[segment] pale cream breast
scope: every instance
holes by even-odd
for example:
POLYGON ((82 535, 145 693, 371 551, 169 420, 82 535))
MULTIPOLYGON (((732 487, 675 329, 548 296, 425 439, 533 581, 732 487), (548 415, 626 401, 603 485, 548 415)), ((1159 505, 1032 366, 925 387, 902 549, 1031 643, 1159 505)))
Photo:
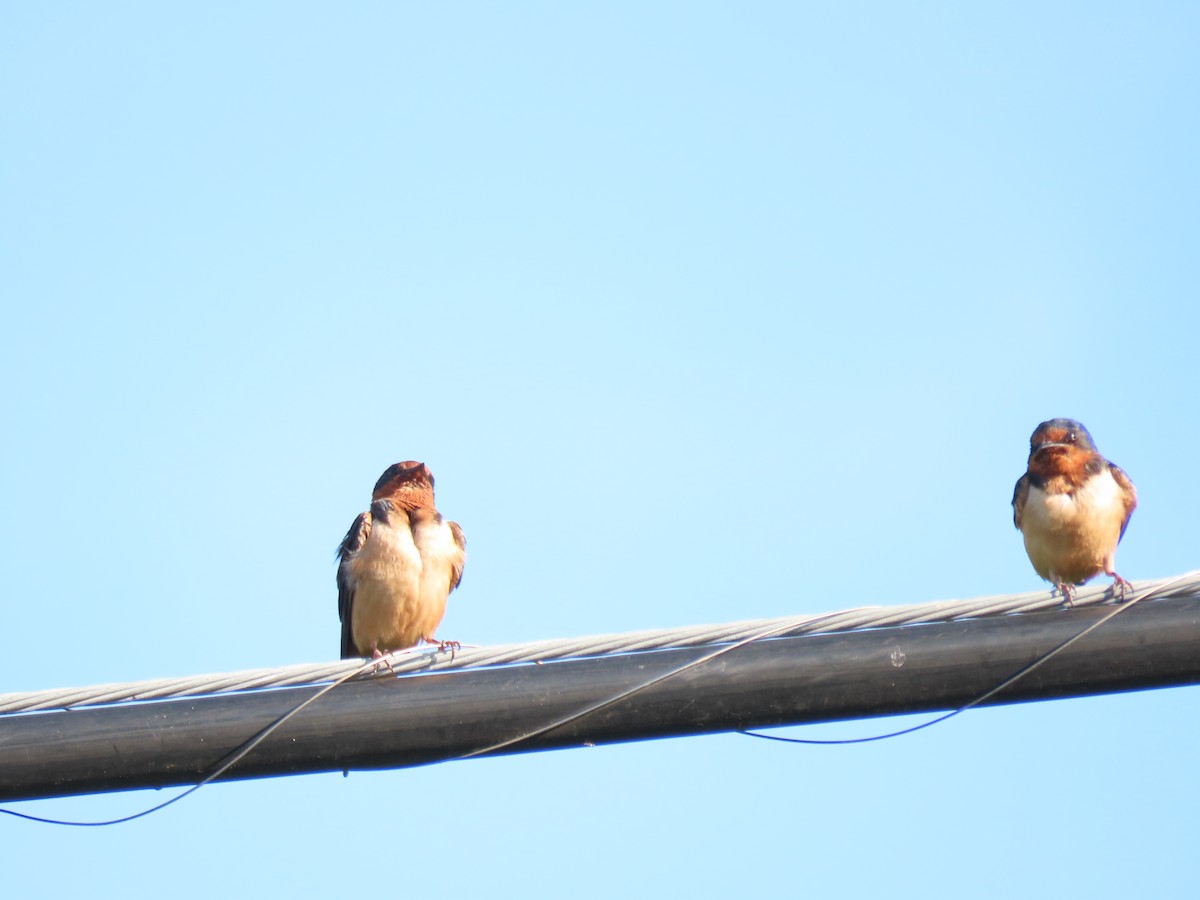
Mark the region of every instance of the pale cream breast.
POLYGON ((419 588, 421 600, 418 612, 422 636, 431 637, 443 618, 448 596, 452 588, 452 573, 456 566, 461 568, 463 551, 455 541, 453 533, 448 523, 436 515, 418 517, 413 525, 413 538, 420 555, 422 565, 419 588))
POLYGON ((1124 501, 1119 486, 1106 468, 1073 493, 1050 493, 1031 485, 1023 513, 1022 528, 1025 546, 1035 570, 1045 579, 1080 583, 1104 570, 1105 563, 1115 552, 1125 515, 1124 501))
POLYGON ((421 636, 419 625, 420 589, 422 562, 406 517, 397 515, 388 522, 376 521, 364 545, 349 563, 350 574, 354 581, 354 599, 352 613, 352 635, 360 652, 369 653, 373 645, 380 650, 397 649, 414 645, 421 636))

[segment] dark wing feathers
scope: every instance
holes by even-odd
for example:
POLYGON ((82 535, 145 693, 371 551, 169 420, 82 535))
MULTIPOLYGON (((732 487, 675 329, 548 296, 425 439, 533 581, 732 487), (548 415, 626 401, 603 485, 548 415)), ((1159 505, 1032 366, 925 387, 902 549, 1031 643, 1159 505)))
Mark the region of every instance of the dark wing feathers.
POLYGON ((1119 539, 1123 538, 1126 528, 1137 503, 1137 496, 1136 489, 1126 473, 1118 466, 1110 462, 1108 464, 1111 475, 1121 489, 1125 505, 1125 514, 1122 524, 1119 539))
POLYGON ((452 533, 455 543, 462 552, 459 556, 452 568, 452 572, 450 588, 452 590, 458 587, 461 581, 465 564, 465 552, 466 546, 465 537, 462 529, 458 523, 451 521, 447 523, 452 533))
POLYGON ((1029 494, 1030 478, 1027 472, 1016 483, 1012 500, 1014 525, 1020 530, 1025 505, 1029 494))
POLYGON ((338 609, 341 622, 341 659, 354 658, 360 655, 353 641, 351 613, 354 595, 354 587, 351 581, 348 562, 362 548, 371 530, 372 518, 370 512, 364 512, 357 516, 338 548, 337 555, 339 562, 337 573, 338 599, 338 609))

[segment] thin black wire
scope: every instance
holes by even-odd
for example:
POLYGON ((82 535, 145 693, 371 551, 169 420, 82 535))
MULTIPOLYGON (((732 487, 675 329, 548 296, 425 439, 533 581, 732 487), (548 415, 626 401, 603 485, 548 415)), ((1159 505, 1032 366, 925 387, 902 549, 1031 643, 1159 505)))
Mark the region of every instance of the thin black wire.
MULTIPOLYGON (((39 823, 78 827, 99 827, 126 823, 159 811, 181 800, 218 778, 248 754, 276 729, 322 696, 366 669, 378 665, 378 660, 368 660, 361 666, 325 686, 267 726, 226 757, 201 781, 168 800, 136 813, 115 819, 86 822, 42 817, 1 808, 0 813, 39 823)), ((539 736, 622 700, 657 683, 754 641, 760 640, 795 627, 798 620, 790 620, 723 647, 601 701, 531 731, 464 754, 431 761, 423 765, 431 765, 488 754, 539 736)), ((803 622, 818 621, 842 614, 838 612, 814 619, 804 617, 803 622)))
POLYGON ((1180 576, 1155 587, 1118 605, 1099 619, 1020 669, 1015 674, 980 696, 962 706, 922 723, 895 731, 858 738, 838 739, 807 739, 768 734, 738 728, 738 732, 746 736, 787 743, 815 745, 841 745, 867 743, 907 735, 946 721, 968 710, 985 702, 1022 679, 1076 642, 1109 621, 1117 615, 1187 577, 1180 576))
POLYGON ((357 668, 318 690, 312 695, 282 715, 220 761, 209 775, 172 798, 136 813, 115 819, 95 821, 76 821, 42 817, 1 808, 0 813, 39 823, 78 827, 99 827, 126 823, 159 811, 185 798, 218 778, 240 761, 283 724, 330 691, 367 669, 379 664, 379 660, 368 660, 357 668))
MULTIPOLYGON (((843 615, 846 610, 813 619, 808 617, 778 624, 715 650, 609 697, 532 730, 467 753, 431 761, 426 766, 490 754, 548 733, 621 701, 652 686, 749 644, 790 630, 799 623, 808 624, 843 615)), ((176 796, 139 812, 115 819, 87 822, 42 817, 1 808, 0 813, 39 823, 78 827, 96 827, 121 824, 155 813, 181 800, 217 779, 244 758, 274 731, 321 697, 360 673, 379 664, 378 660, 367 660, 359 667, 325 686, 268 725, 217 764, 211 773, 176 796)), ((984 702, 1018 681, 1059 653, 1120 613, 1190 576, 1184 575, 1166 582, 1113 608, 1110 612, 1029 664, 997 686, 963 706, 927 722, 893 732, 863 738, 828 740, 790 738, 739 729, 739 733, 752 737, 790 743, 832 745, 862 743, 903 736, 943 722, 984 702)))
POLYGON ((470 758, 497 752, 508 747, 537 737, 564 726, 621 701, 639 692, 687 670, 703 664, 750 643, 765 639, 796 627, 798 621, 817 622, 843 614, 838 612, 811 619, 806 617, 802 620, 792 620, 723 646, 711 652, 620 692, 613 696, 597 702, 523 734, 456 756, 434 761, 430 764, 470 758))

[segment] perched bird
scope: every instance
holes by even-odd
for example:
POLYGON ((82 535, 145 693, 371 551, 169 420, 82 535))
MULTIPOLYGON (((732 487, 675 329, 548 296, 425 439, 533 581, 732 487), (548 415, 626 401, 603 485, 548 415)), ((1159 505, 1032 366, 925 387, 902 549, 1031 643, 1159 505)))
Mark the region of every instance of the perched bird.
POLYGON ((1022 531, 1026 551, 1036 572, 1070 600, 1074 585, 1081 584, 1102 572, 1114 579, 1113 586, 1122 595, 1130 583, 1114 571, 1115 552, 1137 503, 1136 489, 1124 471, 1099 454, 1087 429, 1076 420, 1057 418, 1039 424, 1031 436, 1027 471, 1016 483, 1012 502, 1016 527, 1022 531))
POLYGON ((434 633, 443 617, 448 595, 461 581, 465 558, 465 538, 459 524, 445 521, 435 508, 433 475, 422 462, 408 461, 392 464, 376 482, 369 510, 357 516, 338 549, 338 606, 341 623, 341 657, 380 657, 384 652, 414 646, 420 639, 432 643, 434 633))

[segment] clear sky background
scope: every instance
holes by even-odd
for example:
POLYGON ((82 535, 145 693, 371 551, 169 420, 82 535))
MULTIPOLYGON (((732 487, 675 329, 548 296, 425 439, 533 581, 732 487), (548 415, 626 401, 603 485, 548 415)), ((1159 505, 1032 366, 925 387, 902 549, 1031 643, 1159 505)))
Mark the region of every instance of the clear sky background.
MULTIPOLYGON (((1197 567, 1197 398, 1200 10, 1194 3, 6 4, 0 10, 0 376, 0 560, 7 575, 0 690, 15 691, 329 660, 338 650, 333 551, 386 465, 424 459, 438 477, 438 507, 465 527, 470 559, 439 634, 483 645, 1040 589, 1008 507, 1034 425, 1051 416, 1077 417, 1136 482, 1142 499, 1117 559, 1126 578, 1166 577, 1197 567)), ((161 813, 118 828, 66 829, 0 818, 6 896, 227 895, 725 896, 744 893, 881 896, 1191 896, 1200 874, 1195 848, 1197 690, 1178 689, 978 711, 902 739, 849 747, 793 747, 726 735, 453 763, 419 770, 296 777, 212 786, 161 813)), ((166 795, 140 792, 13 805, 26 812, 93 820, 137 811, 166 795)), ((898 723, 881 720, 804 729, 809 737, 875 733, 898 723)))

